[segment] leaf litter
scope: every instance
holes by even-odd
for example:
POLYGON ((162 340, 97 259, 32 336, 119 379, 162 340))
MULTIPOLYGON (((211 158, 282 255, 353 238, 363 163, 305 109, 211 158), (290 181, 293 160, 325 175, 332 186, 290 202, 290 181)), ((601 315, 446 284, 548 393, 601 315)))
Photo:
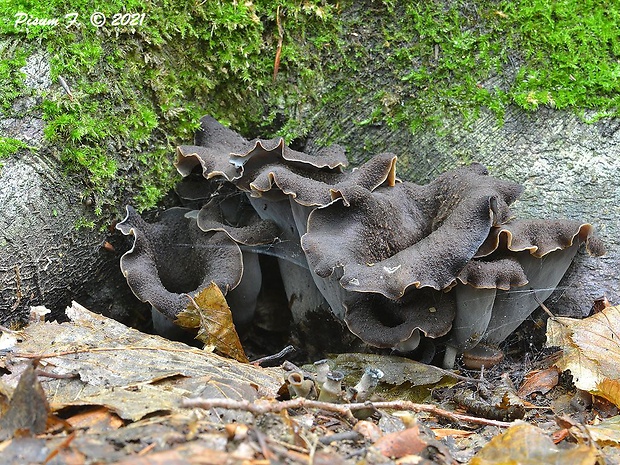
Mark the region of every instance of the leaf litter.
POLYGON ((573 377, 574 384, 578 388, 603 397, 620 407, 620 306, 610 306, 586 319, 580 320, 568 318, 554 318, 549 320, 547 332, 547 346, 558 346, 562 351, 562 355, 556 364, 560 369, 570 371, 573 377))
MULTIPOLYGON (((286 378, 297 369, 302 379, 315 382, 317 374, 306 367, 265 368, 221 357, 210 350, 236 357, 214 339, 203 338, 207 351, 136 331, 73 303, 66 311, 71 321, 63 323, 36 322, 25 328, 5 350, 0 390, 8 399, 2 402, 0 457, 3 463, 27 463, 216 464, 241 463, 252 465, 272 463, 389 464, 618 463, 620 435, 617 408, 599 397, 613 401, 618 378, 616 370, 618 307, 610 307, 585 320, 549 319, 548 344, 560 347, 564 355, 535 366, 508 360, 483 374, 466 371, 456 374, 398 357, 344 353, 329 360, 331 370, 343 370, 346 376, 339 405, 304 398, 288 399, 286 378), (368 403, 347 403, 351 388, 369 365, 387 373, 368 403), (496 422, 482 418, 497 409, 519 404, 524 410, 524 421, 496 422), (474 412, 455 401, 465 389, 487 404, 474 412), (487 395, 509 379, 521 386, 499 395, 487 395), (365 420, 355 418, 357 409, 368 412, 365 420), (415 392, 416 402, 406 399, 405 392, 415 392), (578 390, 571 385, 570 374, 578 390)), ((209 332, 215 321, 199 314, 222 301, 214 295, 193 297, 197 305, 188 311, 198 331, 209 332)))
POLYGON ((206 348, 213 349, 240 362, 249 362, 240 341, 233 322, 232 313, 223 294, 217 285, 212 282, 192 298, 186 309, 178 314, 175 324, 184 328, 197 329, 198 333, 196 339, 204 343, 206 348))

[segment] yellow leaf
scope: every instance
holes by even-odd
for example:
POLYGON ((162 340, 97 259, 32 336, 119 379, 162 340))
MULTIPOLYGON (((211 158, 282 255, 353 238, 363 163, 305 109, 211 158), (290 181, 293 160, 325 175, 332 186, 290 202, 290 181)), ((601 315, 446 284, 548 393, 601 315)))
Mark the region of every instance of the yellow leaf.
POLYGON ((620 445, 620 415, 602 420, 598 425, 585 425, 593 440, 597 442, 601 446, 607 445, 616 446, 620 445))
POLYGON ((186 328, 199 329, 196 339, 213 348, 223 354, 242 362, 249 362, 245 354, 234 326, 231 313, 224 296, 217 285, 213 283, 191 298, 187 308, 178 314, 175 324, 186 328))
POLYGON ((603 396, 620 407, 620 338, 620 306, 606 308, 586 319, 556 318, 548 320, 547 333, 547 346, 556 346, 562 348, 563 354, 556 364, 560 368, 571 372, 576 387, 594 394, 603 396))
POLYGON ((604 379, 597 384, 597 389, 593 393, 608 400, 617 406, 620 406, 620 381, 618 380, 604 379))
POLYGON ((509 428, 505 433, 495 437, 487 444, 472 458, 470 465, 531 465, 552 464, 593 465, 597 462, 598 452, 594 446, 582 444, 560 449, 553 442, 541 429, 527 423, 519 423, 509 428))

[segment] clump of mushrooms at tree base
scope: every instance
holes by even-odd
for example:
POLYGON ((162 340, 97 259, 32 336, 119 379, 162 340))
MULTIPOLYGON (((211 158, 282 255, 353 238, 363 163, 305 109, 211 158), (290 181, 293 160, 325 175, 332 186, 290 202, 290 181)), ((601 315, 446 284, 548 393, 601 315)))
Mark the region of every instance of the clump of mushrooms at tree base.
POLYGON ((346 170, 347 161, 343 148, 331 145, 314 156, 288 148, 282 139, 248 141, 208 116, 203 118, 193 146, 178 146, 175 166, 184 177, 176 191, 189 207, 166 210, 155 224, 147 223, 129 206, 126 218, 116 226, 122 233, 133 236, 133 247, 121 258, 121 269, 137 298, 151 304, 157 314, 171 321, 188 305, 188 295, 196 293, 214 281, 226 296, 236 324, 243 325, 252 320, 265 272, 258 257, 262 254, 275 256, 295 327, 308 328, 317 312, 329 313, 335 324, 344 324, 364 347, 390 348, 405 354, 415 350, 422 342, 443 350, 443 367, 453 367, 457 354, 464 354, 470 366, 492 363, 498 345, 522 323, 555 289, 582 244, 595 256, 605 252, 590 224, 567 220, 514 219, 509 208, 522 192, 520 184, 490 176, 484 166, 476 164, 447 171, 425 186, 397 179, 395 154, 381 153, 355 169, 346 170))

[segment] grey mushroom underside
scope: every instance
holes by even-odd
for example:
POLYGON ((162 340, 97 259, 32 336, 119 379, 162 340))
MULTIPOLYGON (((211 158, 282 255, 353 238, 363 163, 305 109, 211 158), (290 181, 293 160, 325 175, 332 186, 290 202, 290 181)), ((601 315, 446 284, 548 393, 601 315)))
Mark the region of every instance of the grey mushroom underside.
POLYGON ((246 251, 242 251, 243 265, 243 274, 240 283, 226 295, 226 299, 231 311, 235 326, 240 327, 249 325, 253 320, 256 308, 258 297, 261 289, 262 277, 262 273, 257 253, 246 251))
POLYGON ((454 290, 457 304, 455 317, 444 360, 444 366, 452 368, 456 354, 475 348, 480 343, 496 345, 502 342, 545 300, 551 295, 570 265, 579 247, 579 241, 575 241, 573 245, 565 249, 552 252, 540 258, 535 257, 526 251, 515 254, 528 279, 528 283, 524 286, 508 290, 488 289, 478 289, 468 285, 458 284, 454 290))
MULTIPOLYGON (((226 299, 231 311, 234 323, 236 327, 243 327, 251 323, 255 313, 258 296, 260 292, 261 272, 257 253, 243 251, 242 255, 243 265, 243 274, 241 280, 237 286, 226 294, 226 299)), ((168 314, 164 314, 153 305, 151 313, 154 329, 157 334, 173 339, 182 339, 187 331, 173 323, 174 318, 168 314)), ((199 292, 203 288, 199 287, 195 292, 199 292)))
MULTIPOLYGON (((340 284, 340 279, 342 276, 342 269, 334 270, 333 274, 327 278, 323 278, 317 275, 311 267, 306 263, 312 280, 331 309, 331 311, 339 320, 344 321, 345 317, 345 309, 344 302, 346 298, 347 292, 340 284)), ((290 201, 292 212, 300 238, 307 232, 308 217, 314 208, 300 205, 292 199, 290 201)))
POLYGON ((543 302, 551 295, 561 280, 572 261, 579 247, 579 241, 576 240, 574 244, 568 248, 550 253, 541 258, 537 258, 526 252, 518 252, 518 259, 522 266, 529 281, 527 285, 521 288, 505 291, 498 291, 491 319, 482 342, 490 344, 497 344, 503 341, 543 302))
POLYGON ((116 227, 126 235, 133 234, 134 242, 132 249, 121 258, 121 268, 133 292, 140 300, 150 303, 166 316, 172 318, 187 305, 188 299, 184 295, 206 286, 212 281, 216 282, 224 292, 236 286, 241 278, 241 252, 235 243, 220 233, 205 234, 197 228, 192 220, 185 218, 186 209, 174 208, 163 213, 158 223, 151 224, 145 223, 133 209, 128 208, 128 216, 116 227), (237 262, 239 269, 232 268, 237 262))
POLYGON ((292 317, 295 324, 303 328, 312 313, 317 311, 322 312, 328 311, 330 306, 315 283, 299 241, 300 233, 297 224, 303 225, 303 217, 307 216, 309 208, 300 206, 293 211, 292 204, 297 205, 292 199, 286 198, 282 200, 274 201, 261 197, 249 197, 250 202, 261 218, 274 221, 280 228, 282 232, 281 236, 268 253, 277 257, 279 269, 292 317))
POLYGON ((236 324, 243 325, 252 321, 261 282, 261 272, 257 255, 250 251, 242 251, 224 232, 204 232, 197 227, 195 218, 198 212, 179 208, 174 208, 164 212, 157 223, 148 224, 132 209, 128 207, 128 215, 117 227, 125 234, 134 234, 134 246, 121 258, 121 267, 133 292, 140 300, 151 303, 154 328, 160 334, 172 337, 180 330, 172 323, 180 311, 186 308, 189 302, 188 295, 195 295, 214 281, 226 295, 236 324))

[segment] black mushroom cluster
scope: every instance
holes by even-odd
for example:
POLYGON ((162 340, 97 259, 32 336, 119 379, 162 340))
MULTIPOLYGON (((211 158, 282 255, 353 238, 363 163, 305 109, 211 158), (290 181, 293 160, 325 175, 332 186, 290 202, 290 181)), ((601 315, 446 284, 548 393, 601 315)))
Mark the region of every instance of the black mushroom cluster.
POLYGON ((281 277, 295 324, 303 327, 310 314, 325 307, 366 345, 408 352, 414 350, 422 340, 433 340, 445 347, 444 365, 450 367, 459 353, 484 360, 490 347, 497 346, 527 318, 558 284, 582 243, 595 256, 604 252, 590 224, 566 220, 515 219, 508 208, 522 192, 521 185, 489 176, 484 166, 476 164, 448 171, 424 186, 398 180, 395 173, 396 155, 382 152, 357 168, 346 170, 347 160, 343 149, 334 145, 313 156, 288 148, 282 139, 248 141, 210 117, 204 117, 193 146, 179 146, 175 166, 185 178, 176 191, 192 208, 173 208, 163 213, 156 224, 146 223, 130 206, 118 229, 134 238, 133 247, 121 258, 121 267, 134 294, 172 321, 188 304, 188 297, 214 281, 226 296, 236 322, 243 324, 252 319, 261 286, 263 272, 258 255, 267 254, 277 257, 281 277))

